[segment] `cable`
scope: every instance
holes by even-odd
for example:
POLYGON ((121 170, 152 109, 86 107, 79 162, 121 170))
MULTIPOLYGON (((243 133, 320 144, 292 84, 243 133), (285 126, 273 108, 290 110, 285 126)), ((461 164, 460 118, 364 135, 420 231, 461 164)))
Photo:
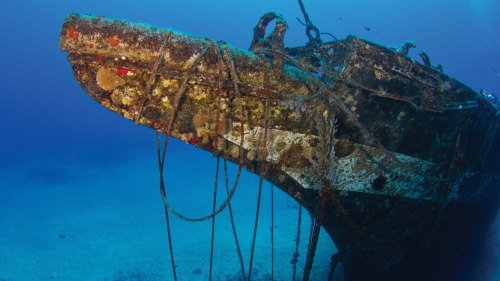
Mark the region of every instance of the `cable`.
POLYGON ((326 198, 326 189, 329 187, 324 186, 320 192, 320 199, 318 209, 318 217, 313 231, 313 235, 310 243, 307 257, 303 275, 302 281, 308 281, 309 279, 312 266, 314 259, 316 249, 322 222, 323 214, 326 198))
MULTIPOLYGON (((158 131, 156 133, 157 149, 157 153, 159 166, 160 178, 160 189, 162 197, 162 198, 166 198, 163 177, 163 169, 164 163, 161 158, 160 151, 160 139, 158 131)), ((164 210, 166 219, 169 248, 171 258, 171 262, 173 274, 174 276, 174 280, 177 281, 173 252, 170 227, 168 212, 166 205, 164 205, 164 210)), ((166 202, 166 200, 163 201, 166 202)))
MULTIPOLYGON (((212 279, 212 273, 213 257, 214 237, 215 219, 215 215, 212 219, 211 238, 210 260, 209 277, 209 281, 213 280, 212 279)), ((220 156, 217 156, 217 160, 215 176, 214 196, 213 203, 213 207, 212 212, 215 212, 216 204, 217 187, 218 183, 219 165, 220 156)))
MULTIPOLYGON (((230 218, 232 229, 235 240, 236 247, 240 262, 242 273, 243 280, 246 280, 246 277, 243 260, 240 247, 234 222, 231 204, 229 202, 228 207, 230 218)), ((225 175, 226 191, 228 195, 229 193, 228 179, 227 166, 227 162, 224 158, 224 167, 225 175)))
MULTIPOLYGON (((256 213, 254 229, 252 241, 250 263, 248 275, 248 281, 250 281, 251 277, 251 273, 255 247, 256 237, 260 207, 261 196, 262 190, 263 176, 265 165, 265 159, 261 159, 260 166, 260 170, 259 189, 258 193, 256 213)), ((264 135, 263 146, 265 146, 267 142, 268 129, 269 125, 269 109, 270 105, 269 96, 270 98, 269 89, 269 66, 265 72, 264 71, 265 77, 265 88, 267 96, 265 102, 266 102, 265 107, 265 126, 264 135)))
POLYGON ((171 36, 171 33, 169 32, 162 45, 160 50, 159 55, 155 61, 153 67, 153 71, 150 76, 147 82, 144 100, 139 111, 139 114, 135 120, 135 125, 138 125, 143 112, 143 110, 147 102, 151 96, 151 89, 155 79, 160 63, 161 63, 165 53, 167 44, 170 40, 171 36))
MULTIPOLYGON (((166 197, 163 197, 164 203, 171 212, 175 215, 181 219, 192 222, 208 220, 217 215, 224 210, 224 208, 228 205, 234 194, 239 180, 243 164, 243 151, 244 137, 243 114, 241 97, 238 90, 236 89, 239 102, 239 106, 241 114, 240 119, 241 127, 240 134, 241 138, 239 150, 239 166, 237 175, 235 181, 234 185, 230 193, 222 205, 213 213, 209 215, 199 218, 190 218, 181 214, 173 209, 173 208, 166 199, 166 197)), ((169 119, 169 123, 166 128, 166 135, 168 136, 172 128, 173 124, 180 101, 182 95, 187 85, 187 81, 191 73, 197 66, 204 55, 211 46, 216 46, 218 51, 218 48, 216 43, 212 41, 213 44, 203 49, 198 55, 193 64, 193 69, 189 72, 185 74, 182 84, 173 100, 174 107, 172 113, 171 117, 169 119)), ((166 148, 168 143, 168 137, 165 140, 164 148, 162 158, 162 162, 165 157, 166 148)), ((220 56, 220 52, 216 51, 217 52, 220 56)))
POLYGON ((270 187, 271 195, 271 280, 274 280, 274 195, 273 188, 274 190, 274 185, 275 184, 271 183, 271 189, 270 187))
POLYGON ((298 260, 298 257, 299 253, 298 252, 300 240, 301 220, 302 209, 302 205, 299 204, 298 221, 297 228, 296 243, 295 252, 293 253, 293 257, 291 261, 291 262, 293 265, 293 274, 292 281, 295 281, 296 271, 297 264, 298 260))

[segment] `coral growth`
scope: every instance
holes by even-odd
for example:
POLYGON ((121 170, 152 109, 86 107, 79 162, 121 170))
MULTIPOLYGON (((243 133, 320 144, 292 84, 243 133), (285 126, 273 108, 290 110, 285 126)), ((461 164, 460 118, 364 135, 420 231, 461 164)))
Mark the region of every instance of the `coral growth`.
POLYGON ((117 87, 125 84, 125 80, 119 76, 119 74, 114 70, 109 68, 101 67, 97 73, 96 80, 98 85, 103 89, 107 91, 111 91, 115 89, 117 87))
POLYGON ((68 26, 67 32, 67 36, 72 39, 74 40, 78 40, 79 34, 78 32, 74 32, 75 30, 76 29, 72 26, 70 26, 69 28, 68 26))
POLYGON ((109 45, 114 47, 115 46, 119 45, 120 42, 118 38, 117 39, 117 34, 114 34, 114 37, 110 38, 109 41, 109 45))
POLYGON ((321 115, 317 115, 315 122, 316 124, 316 129, 318 136, 318 142, 314 156, 310 160, 314 170, 317 174, 315 175, 318 180, 327 180, 332 184, 335 177, 335 170, 336 166, 335 161, 335 147, 338 142, 334 135, 336 131, 336 118, 335 113, 327 109, 321 115))

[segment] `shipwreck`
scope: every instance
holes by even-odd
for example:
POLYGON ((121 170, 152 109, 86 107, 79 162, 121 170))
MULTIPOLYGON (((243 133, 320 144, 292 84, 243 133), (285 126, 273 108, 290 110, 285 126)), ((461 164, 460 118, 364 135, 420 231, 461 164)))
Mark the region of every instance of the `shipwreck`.
MULTIPOLYGON (((381 46, 354 36, 328 42, 320 41, 318 29, 308 23, 309 44, 288 48, 282 43, 287 24, 279 14, 269 13, 262 17, 254 30, 254 37, 249 51, 232 47, 226 43, 140 23, 79 14, 70 14, 63 24, 60 35, 60 49, 66 51, 76 79, 85 92, 101 105, 131 121, 178 139, 228 160, 274 184, 295 199, 317 219, 315 233, 323 226, 337 246, 339 253, 332 258, 332 268, 341 263, 344 269, 344 280, 458 280, 460 266, 472 252, 490 225, 498 210, 500 153, 498 110, 488 99, 443 72, 441 67, 432 66, 428 58, 421 63, 407 56, 411 42, 398 49, 381 46), (265 36, 265 28, 273 19, 277 25, 269 35, 265 36)), ((231 199, 236 183, 226 202, 208 218, 220 212, 231 199)), ((308 280, 306 267, 302 280, 308 280)))

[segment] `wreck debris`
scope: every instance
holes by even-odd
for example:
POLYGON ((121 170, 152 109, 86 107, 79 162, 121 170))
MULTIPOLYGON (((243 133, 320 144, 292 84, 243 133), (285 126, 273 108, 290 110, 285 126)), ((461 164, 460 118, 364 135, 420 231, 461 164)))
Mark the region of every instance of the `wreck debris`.
POLYGON ((424 52, 420 50, 419 55, 422 59, 424 63, 424 65, 430 68, 432 68, 440 72, 443 72, 443 66, 440 64, 439 64, 436 66, 435 67, 431 64, 429 56, 424 52))
POLYGON ((264 48, 269 48, 279 50, 283 50, 284 46, 283 39, 288 26, 285 20, 282 15, 272 12, 268 12, 261 17, 258 23, 254 28, 254 34, 249 50, 253 51, 252 50, 264 48), (273 31, 266 37, 264 37, 266 28, 272 20, 276 20, 276 25, 273 31))
MULTIPOLYGON (((238 179, 242 166, 274 183, 294 198, 317 218, 316 237, 322 224, 338 247, 347 280, 368 280, 363 274, 370 271, 372 280, 403 279, 396 274, 414 269, 415 259, 419 258, 418 271, 410 277, 417 280, 426 274, 426 264, 445 266, 443 257, 452 251, 441 245, 460 245, 475 234, 472 230, 455 237, 451 234, 456 224, 461 223, 479 227, 477 218, 486 213, 485 204, 496 210, 496 203, 486 200, 499 195, 493 184, 498 178, 486 168, 493 158, 488 156, 497 140, 497 111, 491 103, 461 83, 431 67, 423 65, 400 53, 356 37, 292 48, 283 48, 282 41, 286 23, 281 23, 274 36, 264 38, 265 22, 270 18, 278 19, 275 14, 269 14, 255 31, 251 53, 206 39, 136 23, 71 14, 61 28, 60 47, 67 52, 76 78, 87 93, 105 107, 137 123, 174 137, 239 164, 238 179), (465 208, 476 215, 459 222, 455 220, 465 208), (325 112, 329 122, 319 123, 325 112), (416 245, 423 244, 426 250, 423 254, 416 245), (334 131, 325 135, 327 127, 334 131)), ((236 187, 236 182, 224 204, 209 216, 193 220, 210 219, 228 205, 236 187)), ((165 157, 157 146, 159 163, 163 165, 165 157)), ((166 208, 174 212, 163 197, 166 208)))
POLYGON ((425 52, 421 51, 419 53, 420 58, 421 57, 423 62, 425 66, 430 67, 431 67, 431 65, 430 60, 428 56, 425 52))
POLYGON ((410 48, 415 48, 416 46, 416 44, 414 42, 410 41, 406 41, 402 46, 400 52, 402 55, 407 56, 410 48))
MULTIPOLYGON (((317 26, 314 25, 311 20, 307 12, 306 11, 304 6, 302 0, 298 0, 299 5, 305 20, 305 24, 300 21, 301 20, 297 18, 298 21, 305 26, 306 26, 306 36, 307 36, 309 40, 308 45, 317 45, 323 43, 322 39, 321 38, 321 34, 317 26), (312 36, 311 31, 314 31, 315 35, 315 37, 312 36)), ((333 37, 336 39, 334 36, 333 37)))

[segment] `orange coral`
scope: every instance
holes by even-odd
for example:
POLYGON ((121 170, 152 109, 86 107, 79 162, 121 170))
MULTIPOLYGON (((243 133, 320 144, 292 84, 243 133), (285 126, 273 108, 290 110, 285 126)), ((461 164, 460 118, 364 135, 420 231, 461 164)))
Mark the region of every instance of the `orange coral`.
POLYGON ((96 77, 96 81, 98 85, 98 86, 107 91, 112 91, 119 86, 121 86, 125 84, 126 83, 124 79, 119 76, 113 69, 101 67, 97 73, 96 77))
POLYGON ((114 37, 110 38, 109 41, 109 45, 112 46, 117 46, 119 43, 120 42, 118 38, 116 38, 117 36, 117 34, 114 34, 114 37))
POLYGON ((79 33, 77 32, 73 32, 75 31, 75 27, 71 26, 69 28, 68 26, 67 35, 68 37, 74 40, 77 40, 79 36, 79 33))

